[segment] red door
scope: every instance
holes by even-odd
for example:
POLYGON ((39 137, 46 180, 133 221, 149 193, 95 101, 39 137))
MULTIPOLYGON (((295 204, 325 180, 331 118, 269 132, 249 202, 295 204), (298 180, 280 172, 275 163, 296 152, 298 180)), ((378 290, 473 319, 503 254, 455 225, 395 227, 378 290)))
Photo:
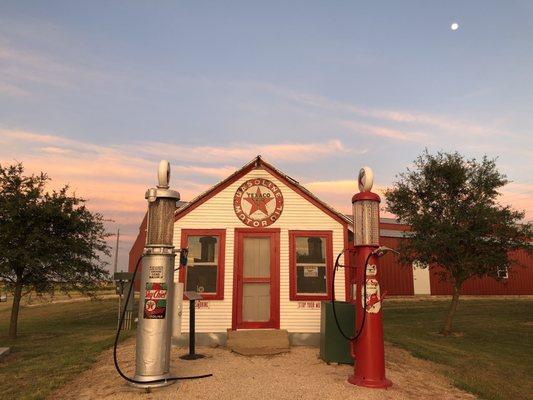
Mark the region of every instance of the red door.
POLYGON ((233 315, 233 329, 255 329, 272 328, 279 329, 279 229, 235 229, 235 261, 233 315))

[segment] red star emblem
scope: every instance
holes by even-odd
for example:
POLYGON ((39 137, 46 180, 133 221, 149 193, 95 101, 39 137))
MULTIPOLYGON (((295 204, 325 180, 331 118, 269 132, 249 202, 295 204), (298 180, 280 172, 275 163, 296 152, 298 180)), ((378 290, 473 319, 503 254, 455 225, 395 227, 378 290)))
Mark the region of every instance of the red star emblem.
POLYGON ((247 197, 243 199, 245 200, 251 204, 251 208, 248 215, 252 215, 255 211, 259 210, 265 214, 266 215, 268 215, 268 211, 266 207, 267 204, 273 199, 269 197, 264 196, 261 192, 259 187, 257 187, 257 189, 256 193, 254 197, 247 197))

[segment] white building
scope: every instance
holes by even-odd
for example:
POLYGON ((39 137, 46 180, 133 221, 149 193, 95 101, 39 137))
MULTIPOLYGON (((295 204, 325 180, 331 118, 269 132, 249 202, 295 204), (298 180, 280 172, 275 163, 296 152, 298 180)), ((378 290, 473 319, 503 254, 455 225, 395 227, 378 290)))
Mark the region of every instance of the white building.
MULTIPOLYGON (((180 208, 175 214, 174 233, 175 248, 189 248, 188 266, 180 269, 175 278, 184 283, 186 291, 195 291, 201 293, 204 300, 197 302, 196 331, 201 342, 207 339, 223 342, 228 329, 287 329, 292 342, 317 342, 320 329, 320 302, 331 298, 331 281, 334 259, 347 246, 351 219, 324 203, 294 180, 263 160, 257 157, 227 178, 180 208)), ((341 267, 336 275, 335 299, 343 301, 349 293, 347 280, 341 267)), ((130 261, 138 258, 144 245, 145 221, 130 254, 130 261)), ((185 304, 182 319, 182 332, 188 332, 189 308, 185 304)), ((398 231, 392 231, 389 225, 388 230, 398 237, 398 231)))

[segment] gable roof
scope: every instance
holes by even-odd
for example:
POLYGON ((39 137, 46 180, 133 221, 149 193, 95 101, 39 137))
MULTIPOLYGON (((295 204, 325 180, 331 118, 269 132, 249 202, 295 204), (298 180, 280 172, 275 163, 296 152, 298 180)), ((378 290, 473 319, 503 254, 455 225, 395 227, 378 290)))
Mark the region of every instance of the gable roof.
POLYGON ((310 202, 339 222, 344 225, 349 225, 351 220, 321 200, 304 187, 296 180, 285 174, 270 164, 265 161, 259 155, 228 177, 201 194, 177 210, 175 214, 175 222, 211 198, 254 169, 263 169, 267 171, 310 202))

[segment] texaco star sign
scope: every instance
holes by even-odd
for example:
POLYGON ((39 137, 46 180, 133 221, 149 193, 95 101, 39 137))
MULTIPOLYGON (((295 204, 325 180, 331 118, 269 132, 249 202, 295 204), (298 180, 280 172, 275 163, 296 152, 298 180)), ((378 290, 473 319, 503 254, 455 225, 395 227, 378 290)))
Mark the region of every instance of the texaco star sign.
POLYGON ((274 183, 269 180, 260 178, 254 178, 246 181, 238 188, 234 196, 234 210, 238 218, 245 224, 251 227, 265 227, 274 223, 280 216, 283 210, 284 199, 281 191, 274 183))

